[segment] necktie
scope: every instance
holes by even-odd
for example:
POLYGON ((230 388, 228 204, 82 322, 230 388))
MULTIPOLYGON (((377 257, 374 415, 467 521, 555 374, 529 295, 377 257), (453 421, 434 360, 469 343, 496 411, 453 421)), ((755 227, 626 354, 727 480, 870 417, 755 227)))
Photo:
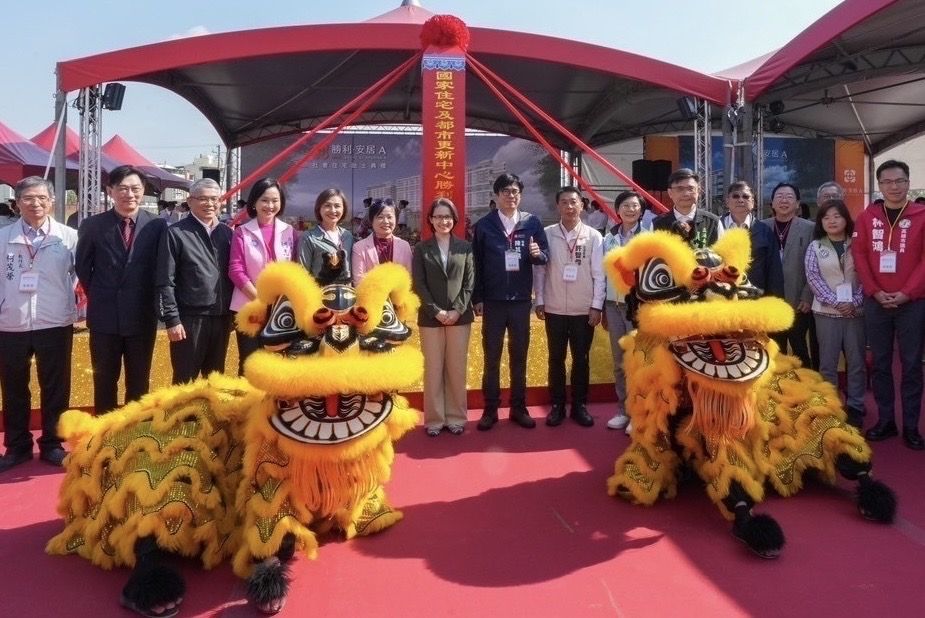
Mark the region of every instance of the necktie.
POLYGON ((126 250, 130 249, 132 243, 133 235, 133 221, 129 218, 123 218, 122 221, 122 228, 121 232, 124 245, 126 250))

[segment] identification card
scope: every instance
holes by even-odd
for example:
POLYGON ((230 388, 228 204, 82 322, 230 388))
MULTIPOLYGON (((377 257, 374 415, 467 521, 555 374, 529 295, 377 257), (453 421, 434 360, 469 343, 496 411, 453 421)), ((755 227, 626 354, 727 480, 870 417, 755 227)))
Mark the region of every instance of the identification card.
POLYGON ((39 277, 37 273, 22 273, 20 277, 19 287, 19 291, 32 293, 38 290, 39 277))
POLYGON ((563 268, 563 280, 567 282, 573 282, 577 280, 578 276, 578 265, 574 264, 566 264, 563 268))
POLYGON ((897 259, 896 251, 885 251, 880 254, 879 265, 879 273, 896 273, 897 259))
POLYGON ((842 283, 837 285, 835 290, 837 302, 852 302, 853 298, 853 292, 851 284, 847 283, 842 283))
POLYGON ((505 253, 505 268, 507 272, 516 272, 520 270, 520 252, 517 250, 507 250, 505 253))

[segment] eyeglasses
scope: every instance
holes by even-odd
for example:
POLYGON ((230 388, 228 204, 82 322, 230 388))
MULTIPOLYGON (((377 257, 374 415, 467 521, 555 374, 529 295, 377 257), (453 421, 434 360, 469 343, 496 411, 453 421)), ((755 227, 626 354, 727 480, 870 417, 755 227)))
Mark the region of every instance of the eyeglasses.
POLYGON ((36 204, 46 204, 50 202, 52 198, 48 196, 39 196, 29 195, 27 196, 22 196, 16 199, 18 202, 29 205, 36 204))
POLYGON ((439 221, 444 222, 449 221, 453 221, 453 217, 450 215, 431 215, 431 219, 435 221, 439 221))
POLYGON ((670 187, 670 189, 681 193, 693 193, 698 190, 698 186, 681 186, 675 185, 670 187))
POLYGON ((516 188, 506 188, 498 192, 502 195, 513 197, 519 196, 522 192, 516 188))
POLYGON ((617 207, 620 209, 636 210, 641 209, 641 205, 634 201, 627 201, 622 203, 617 207))
POLYGON ((898 179, 890 179, 878 180, 878 184, 882 186, 903 186, 909 183, 909 178, 900 178, 898 179))
POLYGON ((731 193, 729 196, 730 198, 738 200, 739 199, 743 199, 748 200, 752 199, 752 195, 750 194, 736 193, 731 193))
POLYGON ((220 197, 216 196, 192 196, 188 199, 192 199, 202 203, 207 202, 211 204, 215 204, 220 201, 220 197))
POLYGON ((138 195, 143 194, 144 190, 144 185, 119 185, 114 188, 117 192, 125 194, 126 193, 130 193, 138 195))

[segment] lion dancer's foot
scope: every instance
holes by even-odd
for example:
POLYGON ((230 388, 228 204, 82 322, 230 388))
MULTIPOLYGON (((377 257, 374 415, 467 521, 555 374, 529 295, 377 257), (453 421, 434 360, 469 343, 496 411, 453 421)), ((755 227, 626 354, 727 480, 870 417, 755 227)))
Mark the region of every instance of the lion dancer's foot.
POLYGON ((730 493, 723 501, 727 508, 734 513, 735 519, 732 530, 734 536, 744 542, 752 552, 763 558, 770 559, 778 557, 785 543, 785 538, 780 526, 771 516, 763 514, 753 515, 751 510, 755 503, 751 498, 737 482, 733 481, 730 486, 730 493))
POLYGON ((128 581, 123 589, 120 601, 123 606, 142 616, 150 618, 170 618, 177 614, 185 592, 185 583, 181 575, 173 568, 163 564, 164 554, 157 545, 153 536, 139 538, 135 544, 136 564, 128 581))
POLYGON ((285 604, 290 585, 290 569, 288 564, 294 556, 296 541, 294 534, 287 533, 283 538, 279 549, 276 554, 262 561, 256 565, 253 573, 247 582, 247 596, 260 612, 271 615, 280 612, 285 604))
POLYGON ((862 516, 866 519, 883 523, 892 523, 896 514, 897 502, 894 492, 885 484, 872 478, 871 473, 871 464, 857 462, 845 454, 840 454, 836 460, 836 467, 846 479, 858 481, 858 485, 856 493, 857 507, 862 516))

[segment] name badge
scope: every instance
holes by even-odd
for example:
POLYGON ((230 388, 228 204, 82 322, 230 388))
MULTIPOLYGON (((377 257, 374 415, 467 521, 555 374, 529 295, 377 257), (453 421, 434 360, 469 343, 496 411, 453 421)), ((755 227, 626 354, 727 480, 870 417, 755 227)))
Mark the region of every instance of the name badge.
POLYGON ((852 302, 853 298, 853 292, 851 284, 847 283, 842 283, 837 285, 835 290, 837 302, 852 302))
POLYGON ((38 289, 39 275, 36 273, 22 273, 20 277, 19 287, 19 291, 22 292, 35 293, 38 289))
POLYGON ((879 273, 896 273, 897 260, 896 251, 885 251, 880 254, 879 263, 879 273))
POLYGON ((567 282, 573 282, 577 280, 578 276, 578 265, 574 264, 566 264, 563 268, 563 280, 567 282))
POLYGON ((516 272, 520 270, 520 252, 517 250, 507 250, 505 253, 505 268, 507 272, 516 272))

